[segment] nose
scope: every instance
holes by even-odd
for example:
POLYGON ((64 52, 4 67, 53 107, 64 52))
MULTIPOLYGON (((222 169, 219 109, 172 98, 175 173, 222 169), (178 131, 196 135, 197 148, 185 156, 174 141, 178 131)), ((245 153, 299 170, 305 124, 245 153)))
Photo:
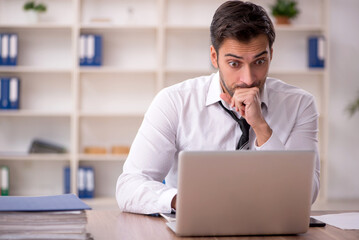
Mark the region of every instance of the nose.
POLYGON ((246 65, 242 70, 240 78, 240 83, 241 87, 246 87, 248 88, 253 86, 255 82, 255 78, 254 73, 250 66, 246 65))

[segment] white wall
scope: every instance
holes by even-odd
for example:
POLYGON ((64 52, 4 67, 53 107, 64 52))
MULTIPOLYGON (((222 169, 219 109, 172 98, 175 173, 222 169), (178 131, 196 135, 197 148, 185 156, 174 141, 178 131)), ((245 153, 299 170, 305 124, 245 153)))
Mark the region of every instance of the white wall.
POLYGON ((350 118, 345 109, 350 102, 354 100, 359 93, 359 29, 358 25, 359 21, 359 0, 331 0, 330 11, 330 79, 329 114, 328 173, 328 184, 327 195, 329 199, 359 198, 359 112, 350 118))

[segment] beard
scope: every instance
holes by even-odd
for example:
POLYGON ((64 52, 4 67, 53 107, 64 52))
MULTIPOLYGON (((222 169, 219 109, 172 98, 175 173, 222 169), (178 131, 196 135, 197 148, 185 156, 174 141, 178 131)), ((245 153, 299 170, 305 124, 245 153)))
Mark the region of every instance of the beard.
POLYGON ((263 81, 259 81, 252 83, 254 84, 248 85, 244 83, 239 84, 235 84, 233 87, 229 87, 226 83, 224 79, 223 75, 220 69, 219 70, 220 80, 221 84, 224 89, 222 90, 226 90, 228 94, 229 94, 232 98, 237 88, 248 88, 257 87, 260 89, 260 93, 261 92, 265 82, 267 75, 263 81))

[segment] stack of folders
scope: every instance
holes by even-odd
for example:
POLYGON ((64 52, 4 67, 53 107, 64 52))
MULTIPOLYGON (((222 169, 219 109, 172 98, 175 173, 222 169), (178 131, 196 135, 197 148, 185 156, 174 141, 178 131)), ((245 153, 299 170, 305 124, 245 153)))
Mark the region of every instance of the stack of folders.
POLYGON ((9 194, 9 168, 6 166, 1 166, 0 169, 0 196, 8 196, 9 194))
POLYGON ((63 194, 65 195, 33 197, 14 197, 10 196, 4 197, 0 197, 0 239, 74 239, 85 240, 92 239, 91 235, 86 232, 87 217, 85 210, 92 209, 84 203, 76 196, 72 194, 63 194))
POLYGON ((80 35, 79 48, 79 56, 80 66, 101 66, 102 64, 102 37, 101 35, 91 34, 82 34, 80 35))
POLYGON ((7 66, 13 66, 17 65, 18 49, 18 35, 16 34, 0 33, 0 65, 7 66))
POLYGON ((20 86, 20 82, 19 78, 15 77, 0 77, 0 109, 3 110, 15 109, 19 109, 19 104, 20 86))

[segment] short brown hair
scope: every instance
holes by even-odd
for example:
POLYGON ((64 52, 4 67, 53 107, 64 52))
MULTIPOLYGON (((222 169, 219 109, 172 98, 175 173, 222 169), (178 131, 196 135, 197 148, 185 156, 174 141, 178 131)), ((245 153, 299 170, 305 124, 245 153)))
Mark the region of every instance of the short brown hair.
POLYGON ((268 39, 270 49, 275 41, 275 33, 273 23, 264 9, 264 8, 253 3, 238 1, 227 1, 218 8, 215 13, 210 27, 211 41, 213 46, 217 52, 224 40, 230 38, 243 42, 247 42, 261 34, 265 34, 268 39))

